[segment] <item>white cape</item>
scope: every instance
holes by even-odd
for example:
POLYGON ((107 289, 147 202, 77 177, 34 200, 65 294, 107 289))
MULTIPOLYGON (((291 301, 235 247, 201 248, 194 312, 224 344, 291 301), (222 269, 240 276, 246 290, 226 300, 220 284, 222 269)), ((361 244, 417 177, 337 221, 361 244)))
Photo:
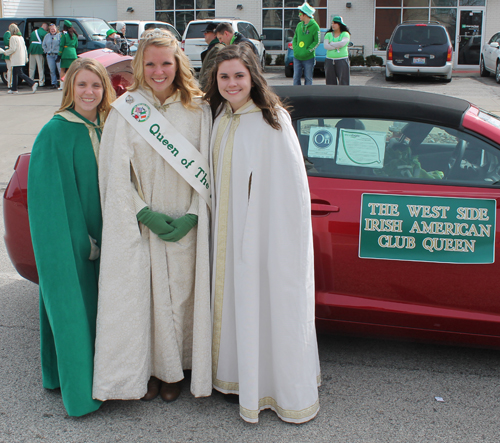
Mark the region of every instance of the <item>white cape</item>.
POLYGON ((319 409, 318 388, 320 381, 319 361, 315 329, 313 247, 309 188, 302 153, 289 116, 284 110, 280 110, 281 130, 275 130, 264 121, 261 113, 251 101, 233 115, 229 107, 225 108, 231 121, 241 119, 234 133, 234 146, 231 153, 231 135, 234 125, 218 131, 224 120, 224 111, 216 119, 213 130, 211 148, 215 188, 213 222, 213 278, 212 282, 213 304, 213 386, 221 392, 239 394, 240 414, 247 422, 257 422, 260 410, 271 408, 283 420, 295 423, 305 422, 315 417, 319 409))
MULTIPOLYGON (((96 399, 140 399, 147 393, 147 383, 151 375, 170 383, 184 379, 183 369, 192 369, 191 391, 196 397, 211 395, 211 339, 209 245, 209 212, 206 204, 178 173, 125 121, 118 111, 112 109, 106 122, 100 147, 99 174, 103 220, 103 238, 101 256, 93 394, 96 399), (137 221, 131 187, 131 164, 135 172, 149 209, 177 218, 188 213, 198 214, 198 225, 177 243, 165 242, 137 221)), ((166 110, 160 111, 208 160, 211 119, 209 107, 204 103, 198 111, 188 110, 181 105, 178 94, 166 101, 166 110)), ((141 93, 152 103, 157 101, 152 94, 141 89, 141 93)))

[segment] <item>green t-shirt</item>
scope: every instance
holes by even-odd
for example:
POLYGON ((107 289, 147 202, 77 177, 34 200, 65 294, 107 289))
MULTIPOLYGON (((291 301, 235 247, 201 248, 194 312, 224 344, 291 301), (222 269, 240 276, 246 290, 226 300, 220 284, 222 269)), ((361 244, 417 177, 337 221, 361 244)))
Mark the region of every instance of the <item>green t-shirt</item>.
POLYGON ((348 40, 344 47, 336 49, 331 50, 327 50, 326 57, 330 59, 348 58, 348 47, 350 39, 350 34, 347 32, 342 32, 338 37, 334 37, 333 32, 328 32, 325 36, 324 41, 333 42, 338 42, 342 41, 346 36, 348 40))

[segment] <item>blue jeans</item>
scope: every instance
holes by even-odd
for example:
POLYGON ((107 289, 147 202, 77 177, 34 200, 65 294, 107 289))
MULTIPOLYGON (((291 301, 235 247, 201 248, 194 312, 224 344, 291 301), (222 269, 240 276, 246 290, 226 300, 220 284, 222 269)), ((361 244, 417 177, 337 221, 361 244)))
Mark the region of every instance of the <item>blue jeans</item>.
POLYGON ((57 86, 57 81, 58 79, 57 72, 61 73, 60 72, 60 63, 56 63, 57 54, 55 55, 51 55, 47 54, 46 58, 49 66, 51 78, 51 84, 57 86))
POLYGON ((293 85, 301 85, 301 80, 303 73, 305 78, 305 85, 312 85, 313 73, 315 63, 315 59, 314 57, 308 60, 299 60, 294 57, 293 62, 293 67, 294 71, 293 76, 293 85))

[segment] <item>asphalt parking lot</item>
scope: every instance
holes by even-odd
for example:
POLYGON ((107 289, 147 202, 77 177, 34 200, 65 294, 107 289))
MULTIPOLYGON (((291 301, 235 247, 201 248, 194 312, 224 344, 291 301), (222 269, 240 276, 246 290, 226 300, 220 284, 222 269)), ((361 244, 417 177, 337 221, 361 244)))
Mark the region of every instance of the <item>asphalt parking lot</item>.
MULTIPOLYGON (((452 443, 498 442, 498 418, 500 414, 500 351, 361 338, 319 335, 319 346, 322 374, 320 393, 321 409, 317 418, 300 426, 283 423, 270 411, 262 412, 258 426, 246 423, 239 417, 237 406, 226 402, 218 392, 208 398, 193 399, 185 382, 180 398, 176 402, 167 404, 158 398, 152 402, 130 401, 108 401, 97 412, 81 418, 70 418, 66 414, 58 391, 50 391, 42 389, 39 350, 38 287, 20 277, 12 267, 2 242, 0 246, 0 377, 0 443, 23 442, 98 442, 286 442, 393 443, 447 442, 452 443)), ((29 151, 38 132, 59 106, 62 92, 42 88, 34 95, 26 85, 17 96, 8 95, 5 85, 0 85, 0 111, 2 116, 0 146, 0 187, 4 188, 10 177, 17 155, 29 151)), ((353 71, 351 84, 415 89, 465 98, 500 116, 500 87, 493 78, 482 78, 477 74, 457 74, 449 84, 426 79, 406 79, 387 84, 381 71, 353 71)), ((283 68, 271 68, 265 75, 270 85, 291 84, 291 79, 284 77, 283 68)), ((314 77, 314 84, 324 84, 324 76, 314 77)), ((0 235, 5 234, 0 223, 0 235)))

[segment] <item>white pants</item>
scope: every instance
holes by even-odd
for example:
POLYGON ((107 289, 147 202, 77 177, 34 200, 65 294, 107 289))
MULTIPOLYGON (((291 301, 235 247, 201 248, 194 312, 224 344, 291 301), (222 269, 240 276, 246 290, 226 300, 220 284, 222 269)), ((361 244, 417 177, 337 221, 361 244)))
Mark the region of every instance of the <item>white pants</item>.
POLYGON ((45 81, 44 64, 44 54, 29 54, 29 77, 35 81, 35 69, 38 68, 39 82, 39 86, 43 86, 45 81))
POLYGON ((6 74, 7 78, 8 89, 12 87, 12 71, 11 60, 9 59, 10 60, 5 60, 7 68, 6 74))

